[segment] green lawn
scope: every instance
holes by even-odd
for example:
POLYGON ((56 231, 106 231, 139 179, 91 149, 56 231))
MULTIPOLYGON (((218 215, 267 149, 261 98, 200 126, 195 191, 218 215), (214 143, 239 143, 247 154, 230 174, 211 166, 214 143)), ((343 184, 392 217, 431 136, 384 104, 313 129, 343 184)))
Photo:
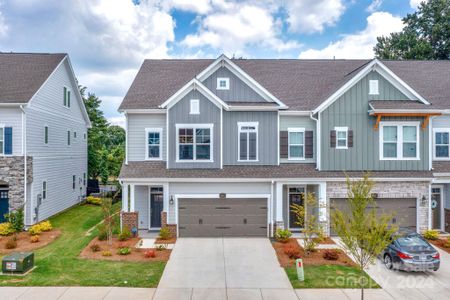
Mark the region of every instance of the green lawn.
MULTIPOLYGON (((284 268, 292 284, 293 288, 359 288, 358 281, 359 270, 353 267, 330 265, 323 265, 319 266, 304 266, 305 280, 302 282, 298 281, 297 274, 295 266, 284 268)), ((379 285, 366 274, 365 273, 366 281, 365 288, 379 288, 379 285)))
MULTIPOLYGON (((28 275, 23 277, 0 276, 0 285, 5 286, 117 286, 140 287, 156 287, 159 281, 165 266, 164 262, 152 262, 144 263, 103 261, 82 259, 78 258, 79 254, 95 235, 86 236, 87 231, 101 221, 102 215, 100 207, 88 206, 77 206, 65 212, 50 219, 53 227, 61 230, 62 234, 57 240, 46 247, 35 251, 35 264, 37 268, 28 275)), ((119 207, 120 203, 115 206, 119 207)))

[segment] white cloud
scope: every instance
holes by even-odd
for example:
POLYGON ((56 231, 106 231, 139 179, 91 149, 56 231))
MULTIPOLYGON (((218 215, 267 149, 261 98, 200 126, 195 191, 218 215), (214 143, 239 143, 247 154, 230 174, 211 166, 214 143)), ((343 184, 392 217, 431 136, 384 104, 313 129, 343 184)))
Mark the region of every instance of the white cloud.
POLYGON ((307 33, 322 32, 326 26, 331 26, 335 25, 345 11, 345 5, 343 4, 343 0, 285 0, 285 8, 288 14, 287 22, 289 23, 289 28, 291 32, 307 33))
POLYGON ((121 127, 124 128, 125 128, 125 116, 117 116, 119 117, 114 117, 108 118, 108 122, 112 125, 116 125, 121 127))
POLYGON ((167 10, 173 9, 173 8, 185 11, 196 12, 194 13, 204 14, 208 13, 211 9, 211 4, 209 0, 167 0, 162 3, 163 7, 167 10))
POLYGON ((343 58, 371 58, 374 56, 373 49, 376 43, 376 36, 388 35, 392 32, 401 31, 404 25, 403 24, 400 17, 394 16, 386 12, 376 12, 367 17, 367 27, 363 30, 354 34, 345 35, 339 40, 331 43, 326 47, 320 50, 314 49, 309 49, 300 53, 299 58, 307 59, 308 58, 326 58, 330 59, 334 57, 338 59, 343 58))
POLYGON ((410 6, 411 8, 416 9, 419 5, 422 2, 427 0, 410 0, 410 6))
POLYGON ((368 6, 366 10, 371 13, 377 11, 379 9, 383 2, 383 0, 373 0, 371 4, 368 6))

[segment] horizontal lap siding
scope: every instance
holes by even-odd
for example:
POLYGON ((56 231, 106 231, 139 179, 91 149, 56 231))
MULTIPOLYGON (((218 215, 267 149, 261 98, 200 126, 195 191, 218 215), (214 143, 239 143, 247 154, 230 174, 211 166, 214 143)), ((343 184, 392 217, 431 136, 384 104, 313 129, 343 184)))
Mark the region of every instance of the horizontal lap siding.
MULTIPOLYGON (((373 71, 360 81, 336 101, 320 114, 320 121, 322 125, 321 141, 322 153, 321 151, 322 162, 321 166, 322 170, 375 170, 386 171, 393 170, 397 171, 412 170, 428 170, 428 160, 429 150, 428 146, 429 130, 422 130, 419 126, 419 144, 420 160, 416 161, 384 161, 380 160, 379 146, 379 136, 380 130, 374 130, 374 125, 377 119, 368 114, 370 100, 404 100, 408 99, 377 73, 373 71), (349 130, 353 130, 353 136, 354 144, 352 148, 343 150, 330 147, 330 131, 337 126, 347 126, 349 130), (369 95, 368 85, 370 79, 379 79, 379 95, 369 95)), ((417 121, 420 119, 414 118, 385 118, 381 121, 417 121)))
POLYGON ((17 108, 0 108, 0 125, 7 127, 12 127, 13 133, 13 150, 12 155, 22 155, 22 113, 21 109, 17 108))
POLYGON ((148 226, 149 210, 148 204, 149 198, 148 191, 149 187, 147 186, 141 186, 137 185, 136 187, 135 185, 135 209, 138 213, 138 225, 139 229, 147 229, 150 227, 148 226))
POLYGON ((146 151, 146 143, 145 128, 162 128, 161 148, 162 160, 166 160, 166 114, 127 114, 128 122, 128 161, 142 161, 146 159, 145 155, 146 151))
POLYGON ((309 117, 297 116, 280 116, 280 126, 279 131, 286 131, 290 128, 303 128, 307 131, 313 131, 313 158, 307 158, 304 160, 298 161, 291 161, 287 159, 281 159, 280 162, 283 163, 289 162, 302 163, 310 163, 315 162, 317 147, 317 145, 316 122, 309 117))

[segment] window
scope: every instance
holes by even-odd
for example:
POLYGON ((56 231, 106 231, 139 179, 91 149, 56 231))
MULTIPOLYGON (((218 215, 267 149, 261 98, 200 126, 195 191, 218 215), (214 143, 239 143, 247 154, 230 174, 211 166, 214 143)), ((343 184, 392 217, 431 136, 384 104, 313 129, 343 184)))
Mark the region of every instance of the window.
POLYGON ((217 90, 229 90, 229 86, 230 82, 229 83, 229 78, 219 78, 221 77, 217 78, 217 90))
POLYGON ((71 104, 71 94, 70 90, 66 87, 63 88, 64 92, 64 96, 63 105, 68 108, 70 108, 71 104))
POLYGON ((378 95, 379 93, 379 91, 378 80, 369 80, 369 95, 378 95))
POLYGON ((2 127, 0 127, 0 154, 4 154, 4 128, 2 127))
POLYGON ((73 134, 74 138, 77 138, 77 132, 74 132, 73 134))
POLYGON ((146 159, 149 160, 158 160, 162 159, 161 147, 162 141, 161 142, 162 136, 162 128, 147 128, 146 131, 146 159))
POLYGON ((440 128, 438 129, 434 129, 434 158, 438 160, 441 159, 449 159, 450 157, 449 144, 450 128, 440 128))
POLYGON ((418 138, 418 122, 407 122, 403 123, 387 122, 382 122, 380 128, 380 156, 382 160, 415 160, 419 159, 418 138))
POLYGON ((70 146, 71 144, 71 135, 70 131, 67 131, 67 145, 70 146))
POLYGON ((177 161, 213 161, 212 157, 213 131, 212 133, 213 126, 212 124, 204 125, 187 125, 177 124, 177 161))
POLYGON ((11 127, 6 127, 2 124, 0 124, 0 155, 12 155, 13 153, 13 128, 11 127))
POLYGON ((238 122, 238 142, 239 156, 238 161, 258 161, 258 122, 238 122))
POLYGON ((292 160, 296 160, 303 159, 305 158, 304 154, 305 136, 304 128, 288 128, 288 159, 292 160))
POLYGON ((48 144, 48 126, 45 126, 44 129, 44 143, 47 144, 48 144))
POLYGON ((83 135, 84 141, 85 139, 86 141, 87 135, 85 132, 83 135))
POLYGON ((335 127, 336 135, 336 149, 348 149, 348 128, 346 127, 335 127))
POLYGON ((74 190, 76 187, 76 175, 73 175, 72 178, 72 186, 74 190))
POLYGON ((47 183, 48 182, 44 181, 42 183, 42 200, 45 200, 47 197, 47 183))
POLYGON ((194 99, 190 100, 190 114, 198 114, 200 113, 199 108, 200 108, 199 105, 199 100, 197 99, 194 99))
POLYGON ((83 173, 83 185, 86 186, 86 173, 83 173))

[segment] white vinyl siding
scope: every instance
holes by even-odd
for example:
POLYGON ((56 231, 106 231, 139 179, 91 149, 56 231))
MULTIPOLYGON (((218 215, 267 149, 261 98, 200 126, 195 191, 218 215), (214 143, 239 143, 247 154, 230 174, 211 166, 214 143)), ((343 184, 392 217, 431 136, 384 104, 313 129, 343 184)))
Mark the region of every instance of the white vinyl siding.
MULTIPOLYGON (((22 155, 22 111, 18 108, 0 108, 0 127, 11 127, 13 134, 12 141, 13 139, 12 150, 12 155, 22 155)), ((4 130, 1 138, 4 139, 4 130)), ((4 142, 1 148, 4 151, 4 142)), ((5 153, 2 150, 1 153, 5 153)))
POLYGON ((48 145, 49 139, 49 130, 48 126, 45 126, 44 129, 44 144, 48 145))
POLYGON ((416 160, 420 159, 419 150, 419 122, 405 122, 401 123, 395 122, 380 122, 380 160, 416 160))
POLYGON ((164 162, 166 159, 166 114, 127 114, 128 122, 128 128, 127 132, 128 136, 128 161, 142 161, 146 160, 146 144, 147 146, 146 137, 146 128, 162 128, 161 143, 161 158, 164 162))

